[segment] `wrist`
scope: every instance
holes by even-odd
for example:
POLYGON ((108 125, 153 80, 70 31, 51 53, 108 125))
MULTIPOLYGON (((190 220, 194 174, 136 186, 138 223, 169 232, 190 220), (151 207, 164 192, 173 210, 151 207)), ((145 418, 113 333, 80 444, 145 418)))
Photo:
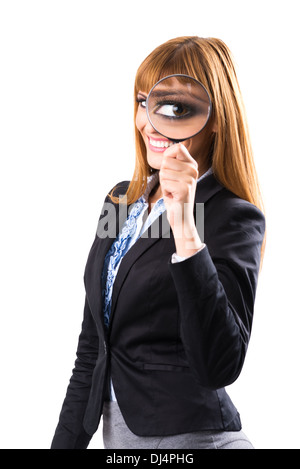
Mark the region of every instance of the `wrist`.
POLYGON ((198 252, 201 247, 203 247, 203 244, 199 236, 197 229, 195 225, 184 225, 179 229, 173 229, 173 233, 176 247, 176 252, 179 256, 184 257, 188 257, 198 252))

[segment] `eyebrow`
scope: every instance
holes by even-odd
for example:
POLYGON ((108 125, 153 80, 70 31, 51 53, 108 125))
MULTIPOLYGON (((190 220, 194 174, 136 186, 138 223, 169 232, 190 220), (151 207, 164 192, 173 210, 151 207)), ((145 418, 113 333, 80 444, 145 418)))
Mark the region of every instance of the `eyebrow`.
MULTIPOLYGON (((177 91, 159 90, 154 90, 151 92, 151 96, 152 96, 155 98, 165 98, 180 97, 185 96, 185 93, 181 91, 177 91)), ((209 102, 205 100, 194 94, 190 93, 189 97, 196 99, 198 101, 205 102, 203 103, 209 104, 209 102)))

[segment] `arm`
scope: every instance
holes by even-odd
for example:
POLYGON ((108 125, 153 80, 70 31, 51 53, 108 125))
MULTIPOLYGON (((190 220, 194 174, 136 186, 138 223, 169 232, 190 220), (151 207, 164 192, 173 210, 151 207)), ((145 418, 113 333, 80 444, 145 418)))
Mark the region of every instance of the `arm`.
MULTIPOLYGON (((92 383, 92 377, 98 357, 99 347, 99 337, 97 333, 97 329, 88 303, 86 294, 85 300, 83 320, 81 333, 79 337, 77 352, 77 357, 64 402, 60 413, 59 420, 51 446, 52 449, 82 449, 87 448, 92 435, 87 434, 83 427, 83 421, 89 399, 92 383)), ((126 193, 128 187, 129 181, 124 181, 115 186, 117 195, 126 193)), ((102 208, 99 221, 105 216, 106 211, 106 207, 105 203, 111 200, 107 194, 102 208)), ((97 238, 97 232, 89 254, 90 255, 97 238)))
POLYGON ((81 333, 79 337, 77 352, 77 357, 66 395, 59 418, 59 420, 51 446, 51 449, 84 449, 88 446, 91 436, 86 433, 83 427, 83 420, 90 392, 92 376, 98 354, 98 337, 96 329, 87 300, 85 298, 84 315, 81 333))
POLYGON ((218 223, 211 234, 206 238, 207 246, 197 253, 179 263, 168 263, 176 287, 181 315, 181 335, 189 362, 196 375, 198 381, 202 386, 212 389, 221 388, 234 382, 241 371, 249 342, 252 324, 255 294, 260 262, 260 251, 264 233, 264 216, 256 207, 238 198, 228 206, 218 207, 218 223))

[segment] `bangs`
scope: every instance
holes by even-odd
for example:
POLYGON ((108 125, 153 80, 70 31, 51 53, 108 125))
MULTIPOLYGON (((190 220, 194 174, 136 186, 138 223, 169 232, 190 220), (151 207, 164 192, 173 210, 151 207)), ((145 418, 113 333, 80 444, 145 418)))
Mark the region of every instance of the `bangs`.
POLYGON ((167 76, 175 74, 183 74, 188 75, 200 81, 205 85, 202 80, 203 78, 206 82, 204 71, 199 61, 199 56, 192 47, 188 47, 190 44, 180 44, 179 48, 178 43, 176 48, 172 47, 173 51, 166 47, 162 51, 156 50, 146 58, 137 71, 135 85, 135 93, 141 91, 148 93, 155 84, 161 79, 167 76))

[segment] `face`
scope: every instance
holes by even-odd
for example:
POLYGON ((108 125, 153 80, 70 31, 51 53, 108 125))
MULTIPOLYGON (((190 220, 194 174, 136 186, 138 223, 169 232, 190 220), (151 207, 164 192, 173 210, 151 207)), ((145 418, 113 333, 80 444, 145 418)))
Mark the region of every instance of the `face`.
MULTIPOLYGON (((168 147, 172 144, 172 141, 162 136, 153 128, 148 119, 146 111, 146 104, 147 94, 140 90, 137 96, 138 105, 138 109, 136 117, 136 126, 143 138, 147 151, 147 161, 150 166, 155 169, 160 169, 164 151, 168 147)), ((200 133, 193 137, 182 142, 189 152, 190 154, 198 163, 200 170, 204 163, 203 149, 206 148, 207 136, 207 131, 205 127, 200 133)))

